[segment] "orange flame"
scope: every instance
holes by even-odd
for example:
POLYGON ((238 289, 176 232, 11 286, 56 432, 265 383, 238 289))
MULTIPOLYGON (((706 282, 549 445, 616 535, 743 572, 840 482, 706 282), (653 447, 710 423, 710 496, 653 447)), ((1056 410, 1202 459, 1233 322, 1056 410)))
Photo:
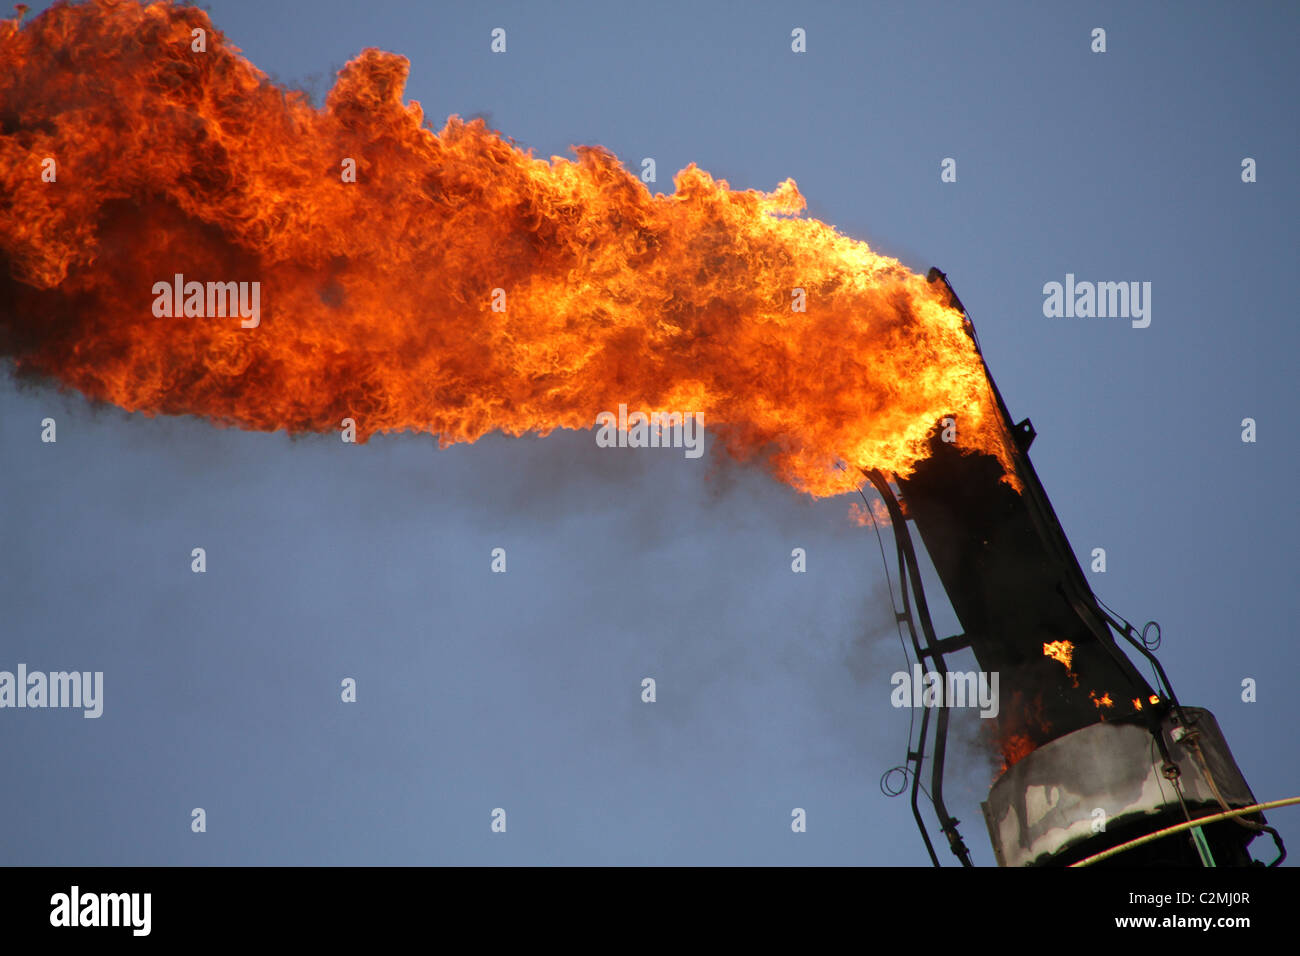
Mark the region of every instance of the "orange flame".
POLYGON ((884 503, 877 499, 870 499, 870 510, 862 504, 856 501, 850 503, 849 510, 850 519, 859 526, 868 526, 873 523, 879 527, 892 527, 891 517, 884 503))
POLYGON ((1068 675, 1071 679, 1074 687, 1078 687, 1078 675, 1072 670, 1072 662, 1074 650, 1074 644, 1066 639, 1052 642, 1044 642, 1043 647, 1043 654, 1056 660, 1064 666, 1068 675))
POLYGON ((1063 664, 1067 671, 1071 671, 1074 646, 1069 640, 1061 640, 1043 644, 1043 652, 1045 656, 1051 657, 1063 664))
POLYGON ((325 431, 353 417, 358 438, 402 430, 436 434, 444 445, 499 431, 512 435, 592 428, 598 413, 619 408, 696 412, 738 459, 763 459, 778 478, 816 497, 846 492, 861 484, 853 465, 909 476, 939 419, 954 414, 959 445, 1010 461, 980 358, 942 288, 803 213, 805 202, 792 179, 768 193, 734 190, 693 165, 677 173, 673 195, 652 194, 604 148, 576 147, 577 160, 535 158, 483 124, 451 117, 439 134, 426 127, 419 103, 402 101, 409 63, 398 55, 368 49, 342 69, 323 109, 272 84, 194 8, 102 0, 86 6, 53 6, 26 26, 0 21, 0 300, 0 347, 21 374, 46 376, 134 412, 202 415, 219 424, 259 430, 325 431), (152 288, 177 274, 202 282, 259 281, 263 319, 257 328, 242 328, 238 318, 156 317, 152 288), (197 28, 207 30, 207 52, 190 49, 197 28), (345 180, 346 161, 355 160, 356 182, 345 180))
POLYGON ((1036 694, 1031 700, 1018 690, 1013 690, 1010 696, 1009 706, 1003 711, 996 728, 993 742, 1002 759, 999 774, 1003 773, 1034 750, 1050 729, 1044 713, 1044 704, 1041 694, 1036 694))
POLYGON ((1003 773, 1013 765, 1028 755, 1035 749, 1035 745, 1031 737, 1025 734, 1011 734, 1002 741, 1002 754, 1003 758, 1000 773, 1003 773))

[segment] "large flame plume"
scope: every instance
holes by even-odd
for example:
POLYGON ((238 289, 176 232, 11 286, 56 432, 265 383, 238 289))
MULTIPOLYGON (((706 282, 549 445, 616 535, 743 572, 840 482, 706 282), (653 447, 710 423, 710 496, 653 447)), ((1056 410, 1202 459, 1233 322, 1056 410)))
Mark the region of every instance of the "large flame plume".
POLYGON ((768 193, 735 190, 692 165, 675 176, 673 195, 654 194, 600 147, 576 147, 577 160, 535 158, 481 123, 451 117, 438 134, 426 127, 419 103, 402 101, 409 63, 400 56, 368 49, 342 69, 322 109, 270 82, 194 8, 102 0, 84 7, 55 6, 28 24, 0 21, 0 350, 21 374, 52 378, 93 398, 147 414, 194 414, 251 430, 330 431, 353 417, 360 438, 392 430, 434 433, 444 445, 484 436, 592 428, 598 412, 619 408, 697 412, 736 457, 764 459, 778 478, 817 497, 852 490, 864 466, 908 476, 938 420, 955 415, 959 445, 1005 458, 981 361, 940 288, 824 223, 801 217, 804 201, 792 179, 768 193), (264 319, 257 328, 243 328, 238 318, 155 317, 151 288, 178 273, 197 281, 259 281, 264 319), (356 183, 342 181, 346 158, 356 160, 356 183), (206 52, 192 50, 195 29, 206 31, 206 52), (796 288, 806 293, 806 313, 792 310, 796 288), (494 289, 504 292, 505 312, 491 310, 494 289), (54 159, 56 181, 42 180, 45 159, 54 159))

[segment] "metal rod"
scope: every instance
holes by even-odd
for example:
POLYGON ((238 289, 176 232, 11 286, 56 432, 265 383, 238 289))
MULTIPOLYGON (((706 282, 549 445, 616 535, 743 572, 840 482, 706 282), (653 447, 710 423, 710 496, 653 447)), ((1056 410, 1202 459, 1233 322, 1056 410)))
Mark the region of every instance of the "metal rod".
MULTIPOLYGON (((898 555, 901 589, 906 617, 918 663, 929 657, 940 677, 941 687, 946 686, 946 666, 941 652, 935 650, 938 640, 934 631, 916 556, 902 511, 884 476, 878 469, 863 471, 879 492, 890 514, 898 555), (915 597, 921 626, 925 639, 924 651, 918 642, 908 595, 909 583, 911 591, 915 597)), ((948 813, 943 798, 943 778, 948 718, 947 703, 942 701, 937 720, 930 798, 953 853, 965 867, 974 865, 957 829, 958 821, 948 813)), ((929 711, 925 708, 922 719, 922 745, 929 711)), ((918 760, 913 796, 919 780, 920 764, 918 760)), ((928 849, 930 840, 923 830, 928 849)))

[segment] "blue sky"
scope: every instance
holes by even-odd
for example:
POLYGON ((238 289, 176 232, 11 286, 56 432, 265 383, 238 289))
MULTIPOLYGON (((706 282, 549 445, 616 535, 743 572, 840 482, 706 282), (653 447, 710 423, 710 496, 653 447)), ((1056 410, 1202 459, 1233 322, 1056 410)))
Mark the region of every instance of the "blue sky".
MULTIPOLYGON (((903 760, 909 713, 889 706, 889 674, 903 667, 874 535, 848 520, 849 498, 816 502, 717 455, 597 449, 590 432, 439 448, 428 436, 388 436, 351 448, 332 436, 293 439, 129 414, 5 377, 0 383, 1 668, 104 670, 104 717, 61 711, 3 711, 0 861, 17 864, 926 864, 905 800, 881 796, 879 776, 903 760), (489 573, 493 547, 507 548, 508 574, 489 573), (39 442, 43 417, 58 419, 58 443, 39 442), (791 548, 807 549, 808 573, 790 573, 791 548), (190 550, 207 549, 208 573, 190 573, 190 550), (342 678, 358 680, 358 703, 339 701, 342 678), (807 809, 807 833, 790 832, 791 808, 807 809), (657 678, 658 702, 640 702, 644 676, 657 678), (207 833, 190 832, 191 808, 207 810, 207 833), (489 832, 494 807, 507 809, 507 833, 489 832)), ((1039 435, 1030 454, 1077 554, 1107 548, 1108 573, 1090 576, 1097 595, 1129 619, 1162 623, 1162 660, 1183 702, 1212 709, 1259 800, 1300 794, 1300 765, 1288 727, 1296 679, 1296 379, 1297 133, 1294 5, 966 4, 269 4, 211 2, 212 20, 265 73, 323 96, 336 70, 368 45, 410 58, 407 94, 438 129, 448 114, 475 115, 543 157, 586 143, 608 146, 632 169, 654 156, 662 192, 690 161, 739 188, 769 189, 793 176, 816 216, 918 270, 944 268, 974 319, 987 360, 1014 417, 1031 416, 1039 435), (1152 323, 1044 317, 1042 285, 1065 278, 1152 282, 1152 323), (508 53, 489 53, 490 30, 507 29, 508 53), (1092 28, 1107 29, 1107 53, 1089 52, 1092 28), (807 29, 807 53, 790 52, 791 28, 807 29), (956 158, 958 182, 940 183, 942 158, 956 158), (1242 157, 1258 161, 1258 183, 1241 182, 1242 157), (1258 442, 1243 444, 1240 421, 1257 419, 1258 442), (1258 702, 1241 702, 1244 677, 1258 680, 1258 702)), ((977 863, 993 863, 979 808, 995 769, 964 719, 946 793, 977 863)), ((957 629, 931 576, 940 632, 957 629)), ((1273 816, 1285 837, 1299 833, 1284 809, 1273 816)))

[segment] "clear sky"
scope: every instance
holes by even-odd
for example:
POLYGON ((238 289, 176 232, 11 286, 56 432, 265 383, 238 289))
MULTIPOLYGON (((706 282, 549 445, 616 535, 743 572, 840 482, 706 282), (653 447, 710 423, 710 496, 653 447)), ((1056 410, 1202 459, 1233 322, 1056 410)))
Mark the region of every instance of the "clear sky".
MULTIPOLYGON (((755 469, 669 450, 608 451, 578 432, 441 449, 427 436, 378 437, 365 446, 217 429, 194 419, 149 419, 11 380, 0 376, 0 668, 103 670, 105 712, 1 711, 0 862, 15 864, 926 864, 905 798, 883 797, 877 781, 904 758, 909 712, 891 708, 889 675, 903 666, 874 534, 848 520, 849 498, 813 502, 755 469), (191 548, 207 549, 208 572, 190 573, 191 548), (508 573, 489 572, 494 547, 507 548, 508 573), (58 443, 40 443, 45 416, 58 419, 58 443), (790 572, 793 547, 807 549, 808 573, 790 572), (342 678, 357 679, 357 703, 340 702, 342 678), (792 808, 807 810, 807 833, 791 833, 792 808), (192 808, 207 811, 207 833, 190 832, 192 808), (645 676, 658 680, 657 703, 640 701, 645 676), (507 833, 489 832, 495 807, 507 810, 507 833)), ((794 177, 815 215, 918 270, 943 267, 974 318, 986 357, 1014 417, 1031 416, 1039 435, 1030 454, 1077 554, 1105 547, 1109 571, 1089 576, 1100 597, 1129 619, 1162 623, 1162 660, 1183 702, 1212 709, 1260 801, 1300 794, 1292 705, 1297 679, 1297 241, 1296 4, 553 3, 213 2, 204 5, 220 30, 268 75, 323 97, 337 69, 368 45, 410 58, 408 91, 437 129, 448 114, 476 115, 544 158, 601 143, 639 173, 641 157, 656 158, 660 192, 692 160, 737 188, 770 189, 794 177), (1152 283, 1151 324, 1043 316, 1043 284, 1078 279, 1152 283), (492 28, 507 29, 507 54, 489 52, 492 28), (790 51, 792 28, 807 30, 807 53, 790 51), (1092 28, 1106 29, 1107 52, 1090 52, 1092 28), (1242 183, 1242 158, 1256 159, 1258 182, 1242 183), (956 159, 957 182, 939 181, 943 158, 956 159), (1242 679, 1258 681, 1258 702, 1241 701, 1242 679), (1241 442, 1244 417, 1257 420, 1258 442, 1241 442)), ((993 863, 979 807, 996 768, 964 718, 947 797, 978 864, 993 863)), ((1300 860, 1296 811, 1272 815, 1300 860)), ((957 627, 931 575, 940 632, 957 627)))

